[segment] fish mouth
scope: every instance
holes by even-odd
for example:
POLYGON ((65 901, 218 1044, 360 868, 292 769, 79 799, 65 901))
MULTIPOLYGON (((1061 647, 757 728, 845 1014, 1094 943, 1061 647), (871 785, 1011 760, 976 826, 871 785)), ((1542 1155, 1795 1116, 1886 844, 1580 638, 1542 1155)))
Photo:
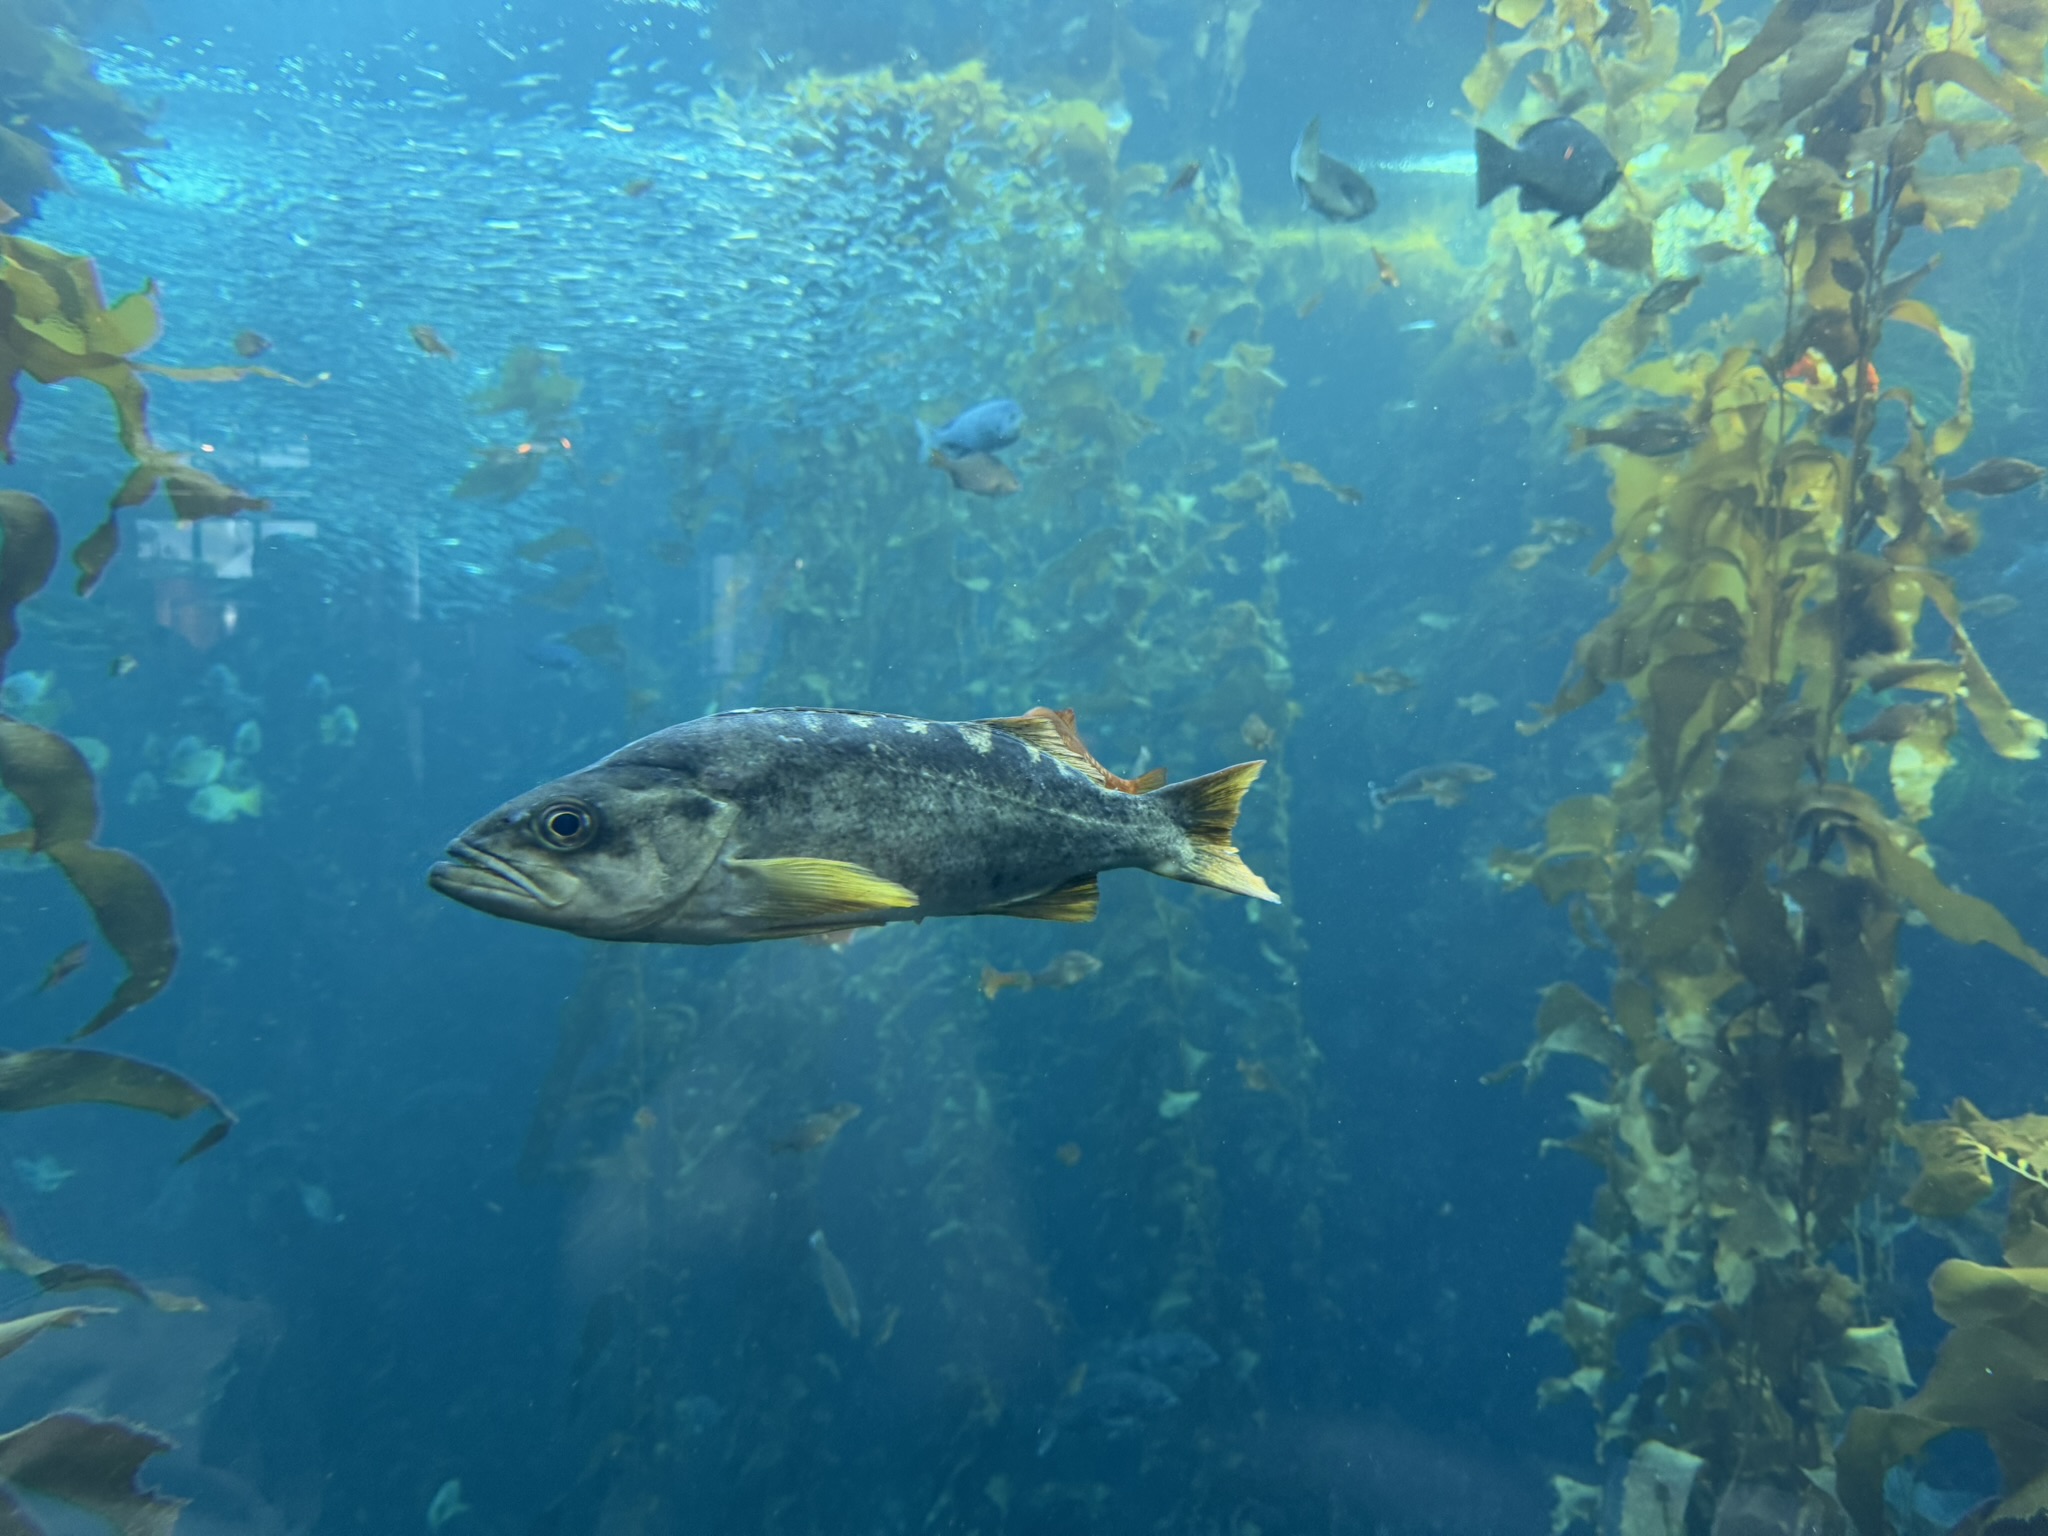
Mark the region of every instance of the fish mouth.
POLYGON ((445 858, 432 866, 427 877, 430 888, 463 903, 494 914, 525 916, 537 908, 552 912, 567 903, 551 896, 509 861, 459 837, 448 845, 445 858))

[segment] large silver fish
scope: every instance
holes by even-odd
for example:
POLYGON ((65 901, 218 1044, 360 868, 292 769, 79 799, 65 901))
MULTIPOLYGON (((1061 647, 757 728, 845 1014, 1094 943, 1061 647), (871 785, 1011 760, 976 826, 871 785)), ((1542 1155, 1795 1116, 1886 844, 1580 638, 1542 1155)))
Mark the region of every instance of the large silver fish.
POLYGON ((1242 797, 1264 764, 1255 761, 1137 795, 1119 790, 1052 715, 947 723, 891 715, 820 709, 760 709, 714 715, 668 728, 510 802, 464 831, 429 875, 434 889, 490 914, 606 940, 691 944, 747 942, 949 915, 996 914, 1082 923, 1096 915, 1098 872, 1126 866, 1271 902, 1279 900, 1229 843, 1242 797))

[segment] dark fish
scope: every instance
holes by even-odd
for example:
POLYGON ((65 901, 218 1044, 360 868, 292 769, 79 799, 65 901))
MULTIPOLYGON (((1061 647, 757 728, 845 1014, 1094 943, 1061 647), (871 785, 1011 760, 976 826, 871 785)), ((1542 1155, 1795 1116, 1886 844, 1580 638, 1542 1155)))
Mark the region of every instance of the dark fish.
POLYGON ((2036 484, 2048 471, 2033 463, 2015 458, 1993 458, 1982 461, 1961 475, 1944 478, 1942 485, 1944 495, 1965 492, 1987 497, 2008 495, 2036 484))
POLYGON ((1371 214, 1377 206, 1376 193, 1358 170, 1321 152, 1318 117, 1309 121, 1293 150, 1290 163, 1291 174, 1305 205, 1333 222, 1355 222, 1371 214))
POLYGON ((684 944, 743 942, 951 915, 993 914, 1088 922, 1097 910, 1097 872, 1128 866, 1260 900, 1278 900, 1228 842, 1242 797, 1264 764, 1253 761, 1137 796, 1109 788, 1045 716, 950 723, 850 711, 763 708, 716 715, 668 728, 508 803, 458 836, 428 877, 435 890, 490 914, 601 939, 684 944))
POLYGON ((1573 452, 1597 446, 1615 446, 1628 453, 1651 458, 1672 456, 1686 451, 1699 441, 1701 434, 1678 413, 1641 411, 1611 426, 1595 428, 1574 428, 1572 432, 1573 452))
POLYGON ((1082 951, 1067 951, 1038 972, 1004 972, 987 965, 983 968, 980 985, 985 998, 992 1000, 1004 990, 1063 990, 1077 985, 1098 973, 1103 963, 1094 956, 1082 951))
POLYGON ((1513 147, 1482 129, 1475 132, 1478 161, 1478 205, 1484 207, 1512 186, 1520 189, 1519 206, 1523 212, 1550 211, 1557 215, 1552 224, 1583 217, 1602 201, 1620 181, 1620 167, 1599 137, 1570 117, 1556 117, 1532 125, 1513 147))
POLYGON ((1201 167, 1198 162, 1187 162, 1166 189, 1165 195, 1170 197, 1187 190, 1192 186, 1199 175, 1201 167))
POLYGON ((992 498, 999 498, 1016 493, 1021 487, 1015 472, 990 453, 979 452, 952 457, 934 448, 928 461, 931 466, 946 471, 956 489, 972 494, 992 498))
POLYGON ((1370 254, 1376 267, 1378 277, 1384 286, 1394 289, 1398 289, 1402 286, 1398 273, 1391 263, 1381 253, 1377 247, 1371 247, 1370 254))
POLYGON ((1702 265, 1712 265, 1737 256, 1749 254, 1749 248, 1735 245, 1725 242, 1717 241, 1704 244, 1695 248, 1693 254, 1695 260, 1702 265))
POLYGON ((1141 1373, 1161 1382, 1177 1393, 1189 1391, 1201 1373, 1216 1365, 1219 1359, 1215 1351, 1201 1338, 1184 1330, 1168 1330, 1147 1334, 1119 1345, 1112 1356, 1115 1366, 1141 1373))
POLYGON ((57 986, 84 966, 90 951, 89 943, 81 942, 66 949, 51 962, 43 979, 36 989, 37 993, 47 992, 57 986))
POLYGON ((788 1133, 771 1144, 773 1151, 798 1153, 816 1149, 831 1142, 846 1124, 861 1114, 861 1105, 843 1102, 805 1117, 788 1133))
POLYGON ((1720 182, 1705 178, 1699 178, 1687 183, 1687 191, 1696 202, 1714 212, 1722 211, 1726 204, 1726 190, 1720 182))
POLYGON ((935 451, 953 458, 992 453, 1018 441, 1025 418, 1021 407, 1011 399, 995 399, 980 403, 964 411, 945 426, 935 431, 921 421, 917 423, 922 453, 928 457, 935 451))
POLYGON ((417 324, 408 328, 408 335, 421 350, 431 356, 452 360, 456 360, 457 354, 441 337, 432 325, 417 324))
POLYGON ((1639 316, 1655 316, 1669 313, 1686 304, 1703 279, 1696 274, 1688 277, 1668 279, 1658 283, 1644 296, 1638 311, 1639 316))
POLYGON ((1916 702, 1904 702, 1888 706, 1861 727, 1848 733, 1847 740, 1859 744, 1889 744, 1901 741, 1938 713, 1939 706, 1916 702))
POLYGON ((252 330, 243 330, 235 336, 232 343, 236 353, 246 359, 252 359, 270 350, 273 344, 268 338, 252 330))
POLYGON ((1623 40, 1636 32, 1640 19, 1636 9, 1625 3, 1616 3, 1611 8, 1605 20, 1595 34, 1596 40, 1623 40))
POLYGON ((130 675, 138 669, 140 664, 137 658, 131 655, 125 654, 114 657, 109 665, 109 677, 120 678, 130 675))
POLYGON ((1494 771, 1479 765, 1461 762, 1448 762, 1415 769, 1404 775, 1388 788, 1370 786, 1370 798, 1375 811, 1382 811, 1392 804, 1408 800, 1430 799, 1441 808, 1461 804, 1473 785, 1493 780, 1494 771))
POLYGON ((1362 671, 1355 673, 1352 679, 1353 685, 1366 686, 1383 695, 1390 695, 1413 689, 1420 686, 1415 678, 1397 668, 1385 667, 1369 673, 1362 671))
POLYGON ((620 188, 622 195, 635 199, 642 197, 654 187, 654 180, 642 177, 630 180, 620 188))

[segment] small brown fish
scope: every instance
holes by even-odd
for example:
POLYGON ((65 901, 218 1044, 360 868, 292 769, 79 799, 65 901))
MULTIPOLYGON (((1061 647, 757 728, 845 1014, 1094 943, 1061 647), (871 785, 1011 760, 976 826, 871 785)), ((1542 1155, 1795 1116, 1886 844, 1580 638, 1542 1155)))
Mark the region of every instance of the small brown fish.
POLYGON ((1375 264, 1378 277, 1384 286, 1391 289, 1399 289, 1401 285, 1400 277, 1393 265, 1376 247, 1370 247, 1370 254, 1375 264))
POLYGON ((1415 769, 1404 775, 1388 788, 1370 786, 1370 799, 1375 812, 1382 812, 1394 803, 1426 799, 1446 808, 1462 804, 1472 786, 1493 780, 1496 776, 1493 771, 1480 765, 1453 761, 1415 769))
POLYGON ((81 942, 66 949, 51 962, 43 979, 36 990, 38 994, 49 991, 84 967, 90 951, 89 943, 81 942))
POLYGON ((1556 545, 1546 540, 1519 545, 1509 553, 1508 562, 1511 569, 1519 572, 1531 569, 1555 549, 1556 545))
POLYGON ((234 337, 232 344, 237 354, 246 359, 253 359, 271 350, 273 345, 270 339, 253 330, 243 330, 234 337))
POLYGON ((621 192, 625 197, 636 199, 642 197, 653 188, 655 184, 652 178, 641 177, 630 180, 621 187, 621 192))
POLYGON ((1370 673, 1361 671, 1354 674, 1352 680, 1353 686, 1366 686, 1383 695, 1392 695, 1419 687, 1418 680, 1398 669, 1391 667, 1386 667, 1370 673))
POLYGON ((930 466, 946 471, 956 489, 975 495, 991 498, 1001 498, 1015 493, 1021 488, 1019 480, 1009 467, 989 453, 971 453, 955 458, 947 456, 942 449, 934 449, 928 461, 930 466))
POLYGON ((1687 277, 1667 279, 1656 284, 1643 298, 1638 310, 1640 316, 1655 316, 1670 313, 1683 306, 1702 282, 1700 275, 1695 274, 1687 277))
POLYGON ((1315 312, 1324 302, 1325 295, 1323 290, 1317 290, 1298 305, 1296 310, 1297 318, 1305 320, 1315 312))
POLYGON ((831 1142, 845 1126, 862 1113, 861 1105, 849 1102, 841 1102, 821 1111, 808 1115, 783 1136, 771 1143, 772 1151, 798 1153, 814 1150, 831 1142))
POLYGON ((2020 599, 2009 593, 1995 593, 1961 603, 1961 612, 1988 618, 2002 617, 2018 610, 2021 606, 2020 599))
POLYGON ((1514 329, 1496 315, 1489 314, 1481 317, 1477 323, 1480 330, 1502 351, 1514 351, 1519 345, 1519 339, 1514 329))
POLYGON ((1943 494, 1969 493, 1985 497, 2009 495, 2034 485, 2048 474, 2041 466, 2017 458, 1992 458, 1980 462, 1960 475, 1945 478, 1942 483, 1943 494))
POLYGON ((1711 265, 1737 256, 1749 254, 1750 248, 1717 240, 1694 248, 1693 257, 1700 265, 1711 265))
POLYGON ((1261 1093, 1274 1092, 1277 1088, 1264 1061, 1241 1058, 1236 1061, 1236 1068, 1247 1090, 1261 1093))
POLYGON ((1183 165, 1165 191, 1165 196, 1171 197, 1188 190, 1193 186, 1202 169, 1198 162, 1190 161, 1183 165))
POLYGON ((1207 327, 1196 325, 1189 328, 1186 334, 1187 345, 1191 347, 1198 347, 1207 335, 1207 327))
POLYGON ((138 659, 131 655, 123 654, 112 659, 109 666, 109 676, 118 679, 132 674, 140 665, 138 659))
POLYGON ((1700 440, 1701 434, 1680 414, 1672 412, 1638 411, 1610 426, 1572 429, 1572 451, 1579 452, 1596 446, 1614 446, 1627 453, 1648 458, 1669 457, 1686 452, 1700 440))
POLYGON ((433 325, 417 324, 408 328, 408 334, 421 351, 430 356, 453 361, 457 359, 457 353, 446 343, 433 325))
POLYGON ((1312 486, 1328 492, 1347 505, 1357 505, 1363 502, 1363 493, 1356 487, 1334 483, 1313 466, 1304 462, 1281 460, 1278 466, 1298 483, 1312 486))
POLYGON ((811 1233, 808 1243, 816 1257, 821 1283, 834 1318, 850 1337, 857 1340, 861 1330, 861 1316, 857 1297, 848 1274, 843 1265, 830 1248, 822 1229, 811 1233))
POLYGON ((980 985, 985 998, 992 1000, 1004 990, 1065 990, 1086 981, 1102 969, 1102 961, 1083 951, 1066 951, 1038 972, 1005 972, 984 966, 980 985))
POLYGON ((1056 1149, 1054 1154, 1057 1160, 1066 1167, 1076 1166, 1082 1157, 1082 1149, 1078 1144, 1070 1141, 1062 1144, 1056 1149))
POLYGON ((1142 795, 1163 786, 1167 781, 1167 769, 1160 767, 1151 769, 1134 778, 1125 778, 1109 772, 1088 750, 1078 732, 1075 713, 1071 708, 1055 710, 1044 706, 1037 706, 1026 712, 1026 718, 1046 718, 1053 722, 1063 744, 1075 754, 1092 766, 1104 788, 1128 794, 1142 795))
POLYGON ((1726 190, 1720 182, 1706 178, 1699 178, 1687 183, 1687 192, 1700 205, 1714 212, 1721 212, 1726 206, 1726 190))
POLYGON ((1305 206, 1332 222, 1353 222, 1369 216, 1377 206, 1376 194, 1365 177, 1351 165, 1320 152, 1320 118, 1315 118, 1304 129, 1291 156, 1290 171, 1305 206))

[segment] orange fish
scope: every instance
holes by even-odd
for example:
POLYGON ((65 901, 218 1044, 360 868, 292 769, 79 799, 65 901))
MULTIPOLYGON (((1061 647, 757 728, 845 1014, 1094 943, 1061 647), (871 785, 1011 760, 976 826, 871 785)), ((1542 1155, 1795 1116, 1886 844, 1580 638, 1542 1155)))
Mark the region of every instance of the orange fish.
POLYGON ((1145 794, 1167 783, 1167 772, 1163 767, 1150 770, 1134 779, 1127 779, 1108 772, 1089 752, 1078 733, 1075 712, 1071 709, 1053 710, 1040 705, 1027 712, 1028 716, 1048 718, 1054 722, 1064 744, 1074 753, 1087 759, 1099 771, 1104 788, 1131 794, 1145 794))
POLYGON ((1022 487, 1014 472, 991 454, 980 452, 966 454, 956 458, 947 456, 942 449, 933 449, 928 462, 931 467, 942 469, 949 475, 955 488, 976 495, 998 499, 1015 493, 1022 487))
POLYGON ((1388 288, 1397 289, 1401 287, 1401 281, 1395 268, 1381 253, 1376 247, 1371 247, 1370 253, 1376 266, 1379 279, 1388 288))
POLYGON ((408 334, 420 349, 430 356, 453 360, 457 359, 457 354, 441 337, 432 325, 417 324, 409 327, 408 334))

